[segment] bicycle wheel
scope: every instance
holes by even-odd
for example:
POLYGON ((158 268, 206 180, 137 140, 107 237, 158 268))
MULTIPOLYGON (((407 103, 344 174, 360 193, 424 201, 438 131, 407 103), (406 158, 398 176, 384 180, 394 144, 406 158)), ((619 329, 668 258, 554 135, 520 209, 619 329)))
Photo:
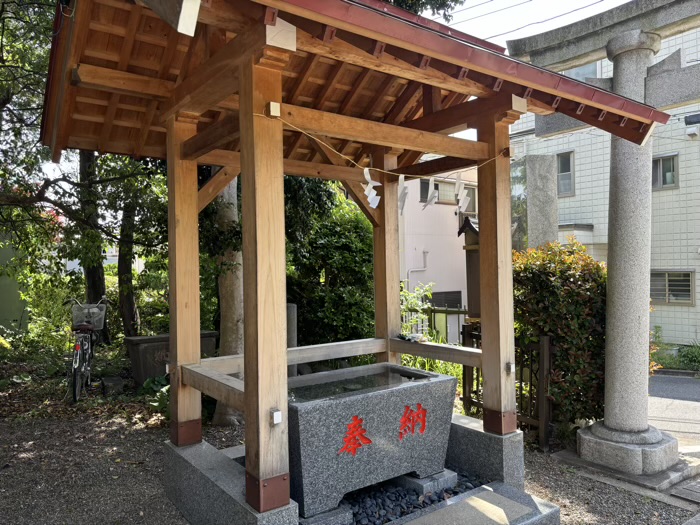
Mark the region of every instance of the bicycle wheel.
POLYGON ((80 396, 82 388, 82 377, 81 366, 77 367, 74 367, 72 371, 72 392, 73 402, 77 402, 80 396))

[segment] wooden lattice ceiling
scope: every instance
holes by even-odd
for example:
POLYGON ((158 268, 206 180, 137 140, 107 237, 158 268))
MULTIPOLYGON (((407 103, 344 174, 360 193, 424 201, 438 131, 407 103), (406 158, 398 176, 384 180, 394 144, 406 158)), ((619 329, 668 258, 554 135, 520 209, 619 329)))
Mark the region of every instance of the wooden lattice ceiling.
MULTIPOLYGON (((67 147, 141 156, 165 158, 165 130, 162 112, 174 89, 254 21, 277 16, 297 26, 297 49, 283 68, 283 101, 288 104, 374 121, 442 132, 468 128, 468 116, 477 105, 468 100, 516 95, 527 99, 529 111, 544 113, 561 112, 639 143, 664 115, 647 107, 556 75, 502 56, 492 44, 441 37, 464 48, 464 57, 478 58, 482 56, 494 63, 492 72, 482 66, 468 67, 464 59, 449 61, 415 51, 415 45, 403 47, 391 39, 374 38, 301 16, 297 6, 287 12, 274 10, 261 4, 286 4, 278 1, 256 3, 245 0, 203 0, 194 38, 180 34, 149 9, 126 0, 73 0, 72 8, 58 11, 43 131, 43 141, 53 149, 55 158, 67 147), (498 59, 511 65, 504 71, 497 71, 498 59)), ((314 141, 294 129, 285 130, 285 158, 295 161, 328 162, 328 158, 314 141)), ((227 117, 235 119, 238 99, 234 94, 198 116, 200 131, 227 117)), ((334 149, 362 164, 367 162, 368 144, 327 137, 334 149)), ((417 143, 414 150, 403 151, 398 166, 413 165, 426 149, 417 143)), ((218 136, 220 150, 237 150, 237 140, 218 136)), ((410 27, 419 37, 429 29, 410 27)), ((203 160, 222 163, 215 155, 203 160)), ((342 0, 322 4, 343 4, 342 0)))

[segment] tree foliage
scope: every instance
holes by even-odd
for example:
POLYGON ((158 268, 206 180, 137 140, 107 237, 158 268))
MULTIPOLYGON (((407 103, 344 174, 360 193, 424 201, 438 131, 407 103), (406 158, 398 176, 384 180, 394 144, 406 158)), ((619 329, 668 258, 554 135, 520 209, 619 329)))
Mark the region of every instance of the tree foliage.
POLYGON ((388 3, 409 11, 419 14, 425 11, 430 10, 433 16, 442 16, 448 22, 452 20, 450 13, 457 7, 463 5, 465 0, 384 0, 388 3))
POLYGON ((316 344, 372 337, 374 332, 373 245, 373 235, 372 226, 355 204, 339 195, 337 204, 328 215, 315 222, 313 228, 303 242, 291 246, 288 268, 288 299, 298 305, 298 329, 299 345, 316 344))
POLYGON ((598 419, 603 417, 606 292, 607 273, 605 264, 596 261, 586 253, 586 248, 574 240, 570 245, 551 243, 537 249, 514 253, 513 274, 516 333, 522 343, 536 342, 540 336, 551 335, 551 343, 555 347, 548 392, 554 401, 556 419, 563 422, 573 422, 578 419, 598 419))

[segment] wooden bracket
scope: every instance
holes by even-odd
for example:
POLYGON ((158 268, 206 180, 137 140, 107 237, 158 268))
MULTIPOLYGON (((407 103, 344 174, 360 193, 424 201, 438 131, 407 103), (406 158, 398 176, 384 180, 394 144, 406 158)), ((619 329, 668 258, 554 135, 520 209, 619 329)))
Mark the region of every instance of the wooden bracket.
POLYGON ((384 54, 385 49, 386 45, 384 42, 376 41, 374 45, 373 53, 371 54, 377 58, 381 58, 384 54))
POLYGON ((278 10, 275 8, 267 7, 265 10, 263 21, 265 25, 275 26, 277 22, 278 10))
POLYGON ((334 41, 336 34, 336 28, 328 25, 323 25, 323 31, 321 39, 324 43, 331 43, 334 41))

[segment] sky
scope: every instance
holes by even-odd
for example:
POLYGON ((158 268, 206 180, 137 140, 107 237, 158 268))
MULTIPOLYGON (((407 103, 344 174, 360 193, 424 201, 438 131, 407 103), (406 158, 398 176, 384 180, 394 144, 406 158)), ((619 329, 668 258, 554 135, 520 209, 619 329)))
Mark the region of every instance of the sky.
POLYGON ((611 9, 630 0, 465 0, 464 4, 453 11, 453 19, 448 24, 440 17, 435 17, 428 11, 422 15, 448 25, 455 29, 506 47, 506 41, 529 36, 560 27, 611 9))

